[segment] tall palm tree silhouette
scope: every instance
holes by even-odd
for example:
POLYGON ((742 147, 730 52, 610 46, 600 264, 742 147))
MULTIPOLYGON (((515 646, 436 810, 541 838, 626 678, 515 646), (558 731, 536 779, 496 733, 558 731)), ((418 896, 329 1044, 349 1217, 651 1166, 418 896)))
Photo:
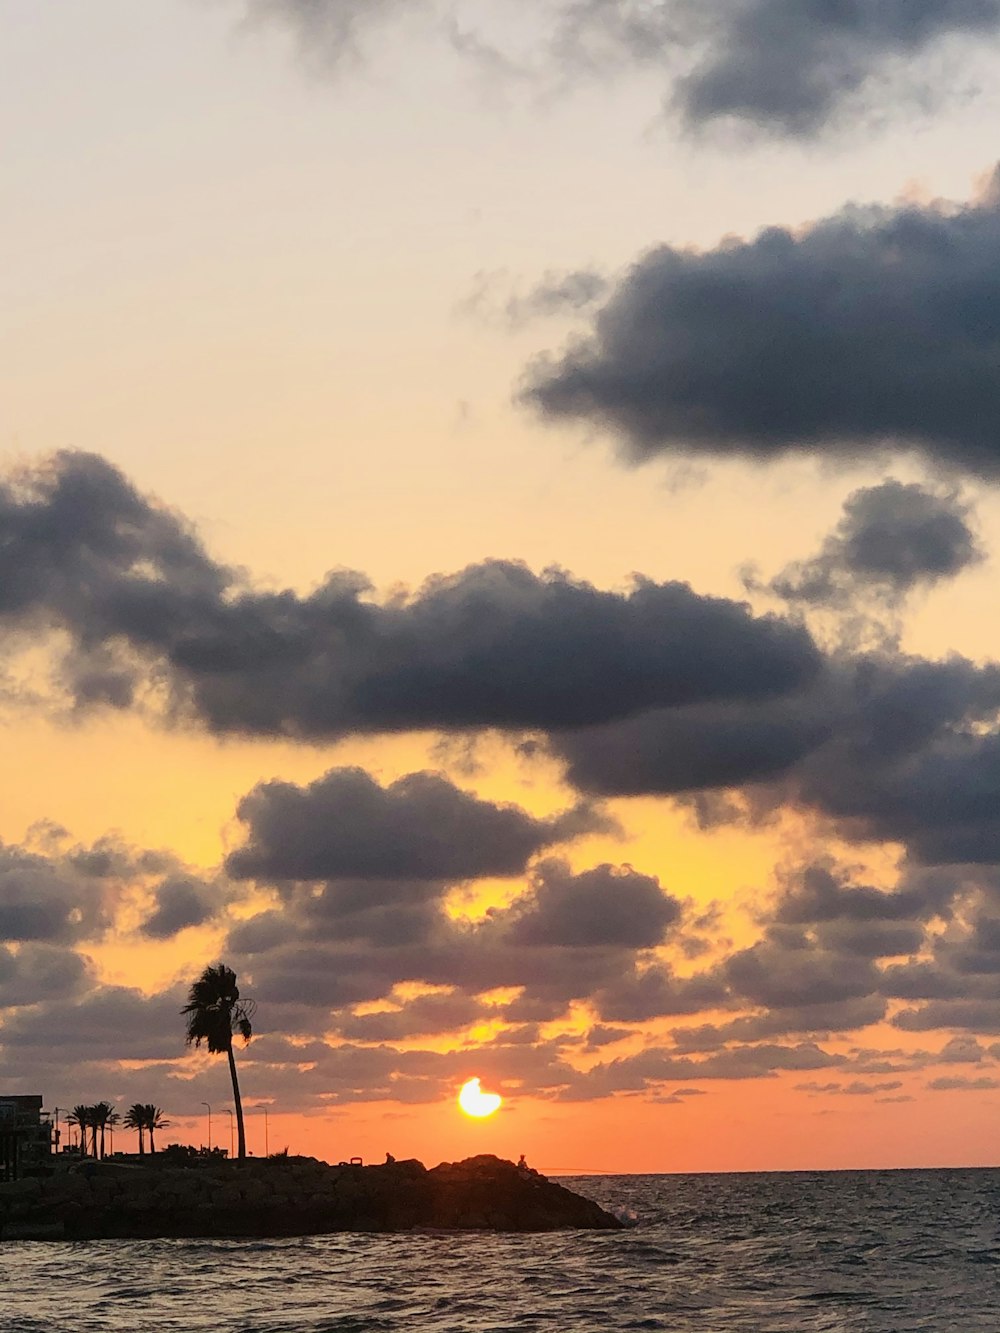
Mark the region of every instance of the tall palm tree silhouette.
POLYGON ((123 1122, 126 1128, 138 1131, 139 1155, 144 1155, 145 1150, 144 1137, 146 1126, 145 1116, 146 1110, 146 1105, 136 1103, 129 1107, 125 1115, 123 1122))
POLYGON ((186 1044, 198 1047, 204 1040, 210 1053, 227 1053, 233 1089, 238 1131, 238 1161, 246 1158, 246 1148, 243 1112, 233 1048, 233 1036, 238 1033, 247 1044, 252 1036, 251 1020, 256 1004, 251 1000, 241 1000, 235 972, 221 963, 206 968, 190 989, 187 1005, 181 1011, 187 1018, 186 1044))

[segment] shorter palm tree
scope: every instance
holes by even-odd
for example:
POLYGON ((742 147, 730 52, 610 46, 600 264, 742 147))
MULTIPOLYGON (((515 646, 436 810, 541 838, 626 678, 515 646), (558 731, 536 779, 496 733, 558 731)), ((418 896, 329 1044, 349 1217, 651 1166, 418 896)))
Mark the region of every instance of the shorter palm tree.
POLYGON ((97 1136, 98 1130, 100 1135, 100 1156, 103 1160, 105 1153, 105 1134, 108 1127, 120 1122, 120 1117, 111 1103, 102 1100, 90 1108, 93 1117, 92 1126, 95 1143, 94 1157, 98 1157, 97 1146, 97 1136))
POLYGON ((170 1127, 170 1122, 164 1116, 160 1108, 152 1104, 144 1104, 142 1108, 144 1115, 143 1125, 149 1134, 150 1152, 155 1154, 154 1132, 170 1127))
POLYGON ((81 1156, 87 1156, 87 1134, 91 1126, 91 1106, 84 1104, 77 1104, 67 1116, 67 1122, 78 1129, 80 1138, 79 1151, 81 1156))
POLYGON ((129 1107, 122 1122, 126 1128, 138 1131, 139 1156, 143 1156, 145 1152, 146 1105, 137 1103, 129 1107))

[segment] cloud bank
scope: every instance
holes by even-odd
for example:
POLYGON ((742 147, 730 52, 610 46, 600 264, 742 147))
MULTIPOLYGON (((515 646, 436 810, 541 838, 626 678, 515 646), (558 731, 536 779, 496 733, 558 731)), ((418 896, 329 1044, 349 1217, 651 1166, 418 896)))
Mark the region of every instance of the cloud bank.
POLYGON ((892 100, 901 73, 926 91, 928 57, 959 42, 983 44, 1000 34, 1000 0, 745 0, 709 5, 686 0, 534 0, 502 0, 488 10, 447 0, 291 0, 242 0, 242 12, 251 22, 279 22, 293 33, 307 62, 330 71, 358 58, 379 28, 416 18, 427 30, 444 34, 457 54, 496 76, 566 89, 587 78, 607 77, 637 68, 661 71, 665 84, 665 106, 689 131, 730 120, 777 138, 809 139, 840 122, 892 100), (529 43, 511 41, 511 34, 526 26, 532 35, 529 43))
POLYGON ((705 253, 660 246, 636 262, 595 316, 587 336, 556 357, 539 359, 529 371, 522 398, 550 420, 576 422, 610 431, 629 460, 698 455, 766 461, 800 454, 850 462, 894 451, 912 452, 935 465, 994 482, 1000 475, 1000 448, 993 424, 1000 408, 1000 383, 994 371, 1000 337, 1000 198, 995 181, 985 196, 961 207, 902 205, 892 208, 849 208, 796 234, 775 226, 750 241, 728 241, 705 253))

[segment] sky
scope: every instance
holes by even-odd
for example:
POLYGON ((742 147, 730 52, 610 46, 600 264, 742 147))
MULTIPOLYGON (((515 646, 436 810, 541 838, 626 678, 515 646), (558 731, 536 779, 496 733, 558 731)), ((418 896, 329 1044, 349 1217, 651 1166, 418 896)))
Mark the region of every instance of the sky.
POLYGON ((185 1049, 181 1005, 202 968, 224 960, 256 1003, 253 1041, 237 1050, 251 1150, 440 1161, 489 1151, 556 1171, 676 1172, 995 1164, 1000 1085, 1000 649, 992 565, 1000 539, 1000 178, 993 127, 1000 112, 1000 0, 730 0, 0 0, 0 242, 0 724, 0 1092, 42 1093, 47 1104, 156 1102, 179 1142, 226 1141, 231 1094, 225 1060, 185 1049), (504 1101, 489 1120, 465 1118, 455 1096, 471 1076, 504 1101))

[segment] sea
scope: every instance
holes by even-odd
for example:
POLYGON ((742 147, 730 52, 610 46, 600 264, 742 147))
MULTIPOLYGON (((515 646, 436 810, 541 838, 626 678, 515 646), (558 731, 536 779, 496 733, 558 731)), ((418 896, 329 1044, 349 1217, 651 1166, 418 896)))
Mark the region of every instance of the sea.
POLYGON ((346 1234, 271 1241, 118 1241, 75 1243, 6 1243, 0 1246, 0 1330, 4 1333, 387 1333, 604 1333, 610 1330, 661 1330, 668 1333, 993 1333, 1000 1331, 1000 1170, 928 1170, 920 1171, 584 1177, 562 1182, 636 1221, 628 1230, 520 1235, 469 1233, 346 1234))

